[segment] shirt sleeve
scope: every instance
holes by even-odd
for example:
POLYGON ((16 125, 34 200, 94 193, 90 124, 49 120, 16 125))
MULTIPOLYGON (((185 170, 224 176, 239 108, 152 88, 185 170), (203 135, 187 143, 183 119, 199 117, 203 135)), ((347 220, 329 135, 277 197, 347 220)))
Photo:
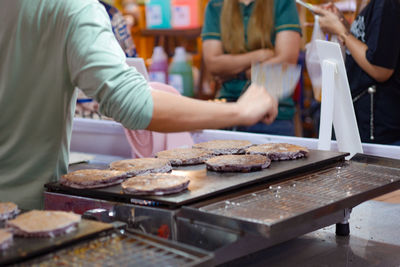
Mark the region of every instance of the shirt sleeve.
POLYGON ((100 105, 100 112, 105 115, 123 124, 126 128, 133 129, 143 129, 147 127, 151 121, 153 110, 153 102, 149 86, 144 77, 134 68, 127 65, 125 55, 114 36, 112 30, 109 18, 104 8, 97 2, 90 4, 72 16, 70 21, 69 32, 66 43, 67 62, 72 84, 78 87, 87 95, 96 99, 100 105))
POLYGON ((299 21, 299 18, 296 6, 295 1, 289 0, 278 0, 280 1, 275 1, 275 32, 277 33, 281 31, 284 31, 288 30, 295 31, 301 33, 301 29, 299 21))
POLYGON ((210 1, 207 5, 205 13, 205 17, 201 36, 203 41, 204 40, 214 39, 217 40, 221 40, 220 27, 220 14, 222 7, 223 2, 210 1))
POLYGON ((376 1, 373 11, 373 17, 370 23, 369 37, 366 43, 368 47, 366 54, 367 59, 371 64, 390 69, 395 69, 400 56, 400 5, 398 1, 394 0, 383 0, 381 1, 376 1))

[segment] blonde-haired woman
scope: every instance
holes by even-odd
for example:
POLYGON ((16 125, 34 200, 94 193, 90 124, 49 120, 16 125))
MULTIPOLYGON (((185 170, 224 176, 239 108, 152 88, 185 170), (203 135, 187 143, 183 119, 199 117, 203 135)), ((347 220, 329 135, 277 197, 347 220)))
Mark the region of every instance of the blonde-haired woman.
MULTIPOLYGON (((250 70, 252 62, 279 63, 297 63, 300 47, 301 31, 295 1, 289 0, 211 0, 207 5, 202 35, 204 60, 207 68, 213 76, 222 81, 222 86, 218 96, 231 102, 236 101, 240 95, 250 85, 250 70)), ((294 135, 293 117, 296 110, 292 97, 280 101, 277 120, 271 125, 261 123, 248 127, 239 127, 238 130, 283 135, 294 135)))
MULTIPOLYGON (((323 9, 315 7, 315 11, 322 15, 319 20, 321 27, 325 32, 337 35, 347 49, 346 62, 346 67, 360 134, 362 142, 400 145, 400 25, 400 0, 371 0, 361 11, 350 27, 337 8, 331 4, 323 9)), ((357 0, 357 10, 359 10, 363 1, 357 0)))

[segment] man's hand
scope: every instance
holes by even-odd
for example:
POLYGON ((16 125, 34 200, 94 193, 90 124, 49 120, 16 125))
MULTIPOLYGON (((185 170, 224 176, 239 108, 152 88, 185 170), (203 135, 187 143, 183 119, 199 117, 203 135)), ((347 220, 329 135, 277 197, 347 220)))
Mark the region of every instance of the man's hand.
POLYGON ((240 98, 238 99, 237 104, 239 108, 242 112, 242 121, 241 125, 249 126, 261 121, 267 124, 272 123, 275 119, 277 115, 278 111, 278 104, 276 100, 270 95, 264 87, 252 84, 240 98))

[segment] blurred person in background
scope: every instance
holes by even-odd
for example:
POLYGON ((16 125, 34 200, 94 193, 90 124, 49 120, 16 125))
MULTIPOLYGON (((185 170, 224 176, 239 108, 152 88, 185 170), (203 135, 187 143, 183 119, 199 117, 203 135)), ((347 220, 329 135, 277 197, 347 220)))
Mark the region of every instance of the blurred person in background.
POLYGON ((322 7, 315 7, 315 12, 321 15, 319 21, 322 30, 327 33, 337 35, 339 39, 346 48, 346 67, 360 135, 362 142, 400 145, 400 35, 400 0, 371 0, 362 10, 360 7, 363 1, 357 0, 357 16, 351 26, 346 20, 341 12, 331 3, 322 7))
POLYGON ((0 4, 0 73, 0 106, 1 110, 0 125, 0 201, 11 201, 16 203, 23 209, 42 208, 43 185, 51 181, 55 181, 68 170, 69 147, 71 136, 72 120, 76 102, 76 87, 80 88, 85 94, 98 102, 101 114, 112 118, 130 129, 146 129, 163 132, 182 131, 206 128, 221 128, 236 125, 249 125, 261 120, 271 124, 277 113, 277 103, 266 91, 263 87, 252 85, 236 103, 223 104, 197 100, 157 90, 152 90, 142 75, 135 69, 127 66, 125 54, 113 35, 110 19, 103 6, 96 0, 2 0, 0 4))
POLYGON ((99 1, 105 8, 110 18, 112 30, 118 42, 125 53, 127 57, 137 57, 136 47, 130 32, 130 27, 122 13, 115 7, 108 4, 103 1, 99 1))
MULTIPOLYGON (((219 98, 232 102, 236 101, 251 83, 251 64, 256 62, 269 63, 286 63, 297 64, 301 40, 301 31, 295 1, 289 0, 211 0, 206 7, 205 19, 202 32, 203 48, 203 55, 206 67, 216 79, 222 82, 222 86, 218 94, 219 98)), ((291 96, 279 102, 279 112, 276 120, 272 125, 267 125, 261 122, 248 127, 236 127, 241 131, 294 136, 294 124, 293 119, 295 112, 295 105, 291 96)))

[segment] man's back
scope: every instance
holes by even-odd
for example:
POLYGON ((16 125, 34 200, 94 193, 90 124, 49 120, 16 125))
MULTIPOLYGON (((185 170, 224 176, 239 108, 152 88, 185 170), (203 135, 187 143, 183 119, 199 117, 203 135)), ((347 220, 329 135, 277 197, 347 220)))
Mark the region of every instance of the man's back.
MULTIPOLYGON (((122 51, 113 37, 105 9, 95 0, 3 0, 0 4, 0 104, 1 111, 0 122, 0 201, 15 201, 24 208, 39 207, 41 191, 45 183, 55 179, 67 171, 67 164, 71 122, 74 104, 74 87, 78 86, 84 90, 86 94, 97 97, 104 96, 112 102, 113 93, 112 88, 123 87, 122 81, 115 75, 126 72, 131 76, 136 74, 120 63, 125 59, 122 51), (76 33, 79 28, 80 34, 76 33)), ((101 102, 103 113, 117 113, 111 103, 101 102)), ((147 126, 151 113, 152 105, 145 110, 149 114, 145 120, 136 122, 138 129, 147 126)), ((147 87, 141 77, 134 77, 142 86, 137 90, 147 87)), ((128 120, 129 116, 123 117, 123 112, 120 121, 128 120)), ((149 93, 143 101, 148 101, 149 93)))

